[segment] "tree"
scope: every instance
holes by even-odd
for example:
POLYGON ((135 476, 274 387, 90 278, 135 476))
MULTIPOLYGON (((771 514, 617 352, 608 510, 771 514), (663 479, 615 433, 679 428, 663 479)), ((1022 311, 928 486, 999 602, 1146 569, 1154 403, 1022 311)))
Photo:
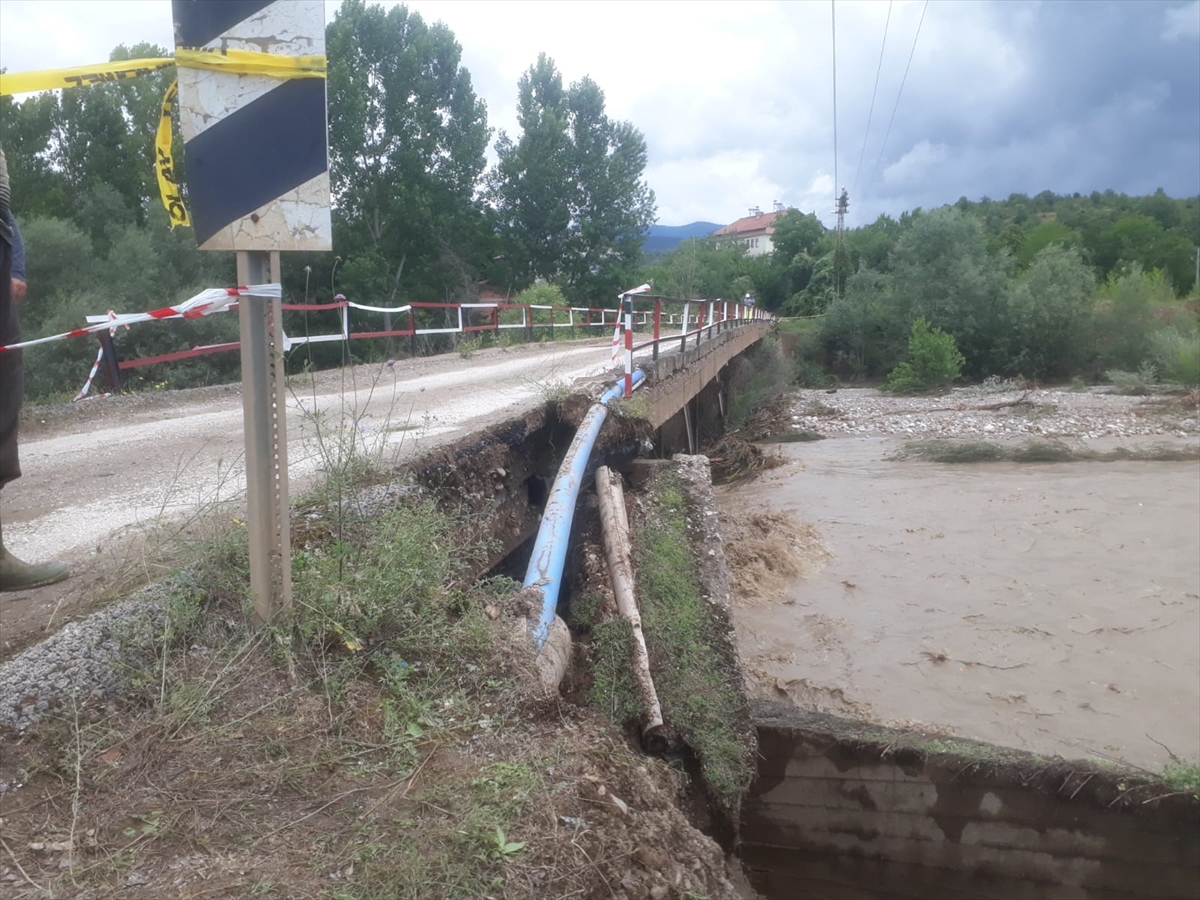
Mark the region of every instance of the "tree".
POLYGON ((1033 258, 1029 267, 1011 286, 1008 298, 1007 320, 1008 344, 1003 354, 1009 373, 1039 379, 1062 379, 1088 363, 1092 354, 1090 337, 1095 278, 1090 268, 1084 265, 1077 249, 1051 245, 1033 258))
POLYGON ((346 0, 327 29, 331 181, 335 201, 334 242, 347 262, 342 283, 346 290, 384 302, 394 298, 403 278, 409 292, 462 299, 486 250, 487 239, 482 211, 475 197, 489 135, 485 105, 474 93, 469 73, 461 65, 461 47, 445 24, 427 25, 419 14, 400 4, 387 10, 356 0, 346 0))
POLYGON ((1053 244, 1060 244, 1064 246, 1078 246, 1079 236, 1062 222, 1051 221, 1039 224, 1024 236, 1015 254, 1018 264, 1023 268, 1027 268, 1035 257, 1044 249, 1053 244))
POLYGON ((989 370, 993 342, 1001 329, 1009 263, 1006 258, 989 255, 982 225, 975 219, 950 207, 919 216, 897 243, 891 259, 896 302, 908 310, 907 322, 922 317, 953 335, 966 359, 966 372, 974 378, 989 370))
POLYGON ((518 120, 522 132, 517 140, 502 132, 497 142, 498 163, 490 178, 490 194, 511 279, 520 286, 538 279, 561 282, 573 299, 598 300, 616 291, 633 275, 645 231, 655 218, 654 194, 645 183, 646 147, 642 134, 629 123, 611 120, 605 113, 603 91, 587 76, 565 88, 553 60, 542 54, 518 82, 518 120))

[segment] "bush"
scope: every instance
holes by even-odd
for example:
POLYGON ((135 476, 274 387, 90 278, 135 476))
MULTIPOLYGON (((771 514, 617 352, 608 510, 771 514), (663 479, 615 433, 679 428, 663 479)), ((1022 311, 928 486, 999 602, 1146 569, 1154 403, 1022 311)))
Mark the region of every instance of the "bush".
POLYGON ((1154 365, 1148 362, 1142 364, 1136 372, 1129 372, 1124 370, 1112 369, 1105 372, 1105 376, 1116 388, 1119 394, 1139 396, 1147 394, 1157 379, 1157 371, 1154 365))
POLYGON ((963 355, 958 351, 954 337, 938 328, 931 328, 922 316, 913 323, 908 345, 910 359, 899 364, 889 375, 883 389, 899 393, 916 393, 949 384, 957 379, 965 362, 963 355))
POLYGON ((1151 338, 1151 355, 1163 376, 1165 381, 1191 386, 1200 385, 1200 333, 1193 331, 1189 334, 1175 325, 1156 332, 1151 338))

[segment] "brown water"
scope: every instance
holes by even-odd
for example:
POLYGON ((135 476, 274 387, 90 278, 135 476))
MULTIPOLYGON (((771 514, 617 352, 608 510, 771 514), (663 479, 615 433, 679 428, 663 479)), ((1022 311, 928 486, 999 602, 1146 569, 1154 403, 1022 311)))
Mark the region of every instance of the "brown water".
POLYGON ((880 438, 844 438, 778 448, 791 462, 750 484, 718 492, 734 581, 735 623, 752 693, 825 712, 862 717, 893 725, 916 724, 1048 755, 1112 758, 1158 771, 1172 753, 1193 761, 1200 753, 1200 465, 1193 463, 947 464, 886 461, 898 443, 880 438))

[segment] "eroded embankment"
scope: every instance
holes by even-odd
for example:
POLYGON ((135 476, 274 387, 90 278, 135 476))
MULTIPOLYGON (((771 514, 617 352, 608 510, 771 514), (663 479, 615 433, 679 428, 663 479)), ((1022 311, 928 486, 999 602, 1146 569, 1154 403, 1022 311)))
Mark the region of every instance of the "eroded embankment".
MULTIPOLYGON (((537 512, 529 481, 552 466, 558 439, 572 430, 558 410, 546 410, 463 442, 416 465, 412 484, 389 484, 309 503, 294 517, 294 609, 264 630, 246 622, 239 601, 245 590, 245 553, 236 531, 196 565, 167 579, 145 608, 152 634, 136 667, 120 667, 139 635, 124 628, 103 632, 118 648, 111 681, 83 684, 91 669, 64 667, 36 727, 2 735, 0 896, 85 896, 91 898, 270 897, 374 900, 398 898, 685 897, 737 898, 720 847, 691 824, 679 802, 683 782, 672 765, 643 755, 596 712, 542 692, 531 670, 529 636, 502 609, 512 581, 477 577, 537 512)), ((604 446, 618 449, 626 437, 618 424, 604 446)), ((28 687, 14 686, 14 703, 28 687)))
POLYGON ((1193 791, 1178 791, 1089 764, 1046 759, 989 745, 884 728, 764 702, 754 707, 760 751, 759 773, 744 805, 741 856, 757 888, 768 898, 1061 898, 1193 898, 1200 895, 1200 807, 1193 791))

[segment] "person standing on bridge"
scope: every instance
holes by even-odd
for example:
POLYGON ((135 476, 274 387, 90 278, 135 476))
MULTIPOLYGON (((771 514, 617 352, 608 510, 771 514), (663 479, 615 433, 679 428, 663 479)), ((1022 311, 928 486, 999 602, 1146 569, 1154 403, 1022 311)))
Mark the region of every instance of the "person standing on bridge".
MULTIPOLYGON (((0 347, 20 341, 17 303, 25 294, 24 254, 16 224, 11 212, 9 180, 3 149, 0 147, 0 347)), ((0 350, 0 489, 20 476, 18 452, 18 423, 24 388, 22 350, 0 350)), ((55 583, 69 576, 69 569, 61 563, 27 564, 14 556, 4 547, 2 519, 0 515, 0 592, 20 591, 55 583)))

